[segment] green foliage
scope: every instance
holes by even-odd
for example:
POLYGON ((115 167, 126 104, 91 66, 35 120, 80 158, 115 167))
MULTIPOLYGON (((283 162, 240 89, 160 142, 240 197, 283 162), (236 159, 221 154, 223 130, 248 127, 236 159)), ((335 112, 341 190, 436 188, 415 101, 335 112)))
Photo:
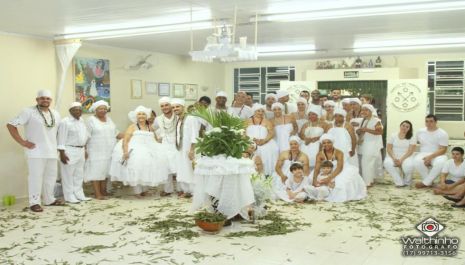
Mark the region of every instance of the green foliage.
POLYGON ((226 220, 226 216, 218 212, 213 213, 205 211, 199 211, 201 212, 197 212, 194 216, 194 220, 199 220, 207 222, 212 223, 222 222, 226 220))
POLYGON ((196 152, 209 157, 219 155, 223 155, 240 159, 243 153, 247 150, 250 144, 250 139, 245 134, 246 125, 240 118, 232 116, 223 111, 215 111, 208 109, 198 107, 189 114, 194 116, 199 117, 207 121, 213 128, 212 130, 208 131, 201 137, 199 137, 196 146, 196 152))

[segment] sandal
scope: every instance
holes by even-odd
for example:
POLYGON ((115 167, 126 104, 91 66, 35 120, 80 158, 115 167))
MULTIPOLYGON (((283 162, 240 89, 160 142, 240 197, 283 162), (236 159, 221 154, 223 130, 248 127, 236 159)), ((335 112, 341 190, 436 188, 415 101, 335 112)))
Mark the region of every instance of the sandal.
POLYGON ((43 212, 43 208, 38 204, 36 204, 31 206, 30 205, 30 210, 33 212, 43 212))
POLYGON ((47 205, 48 206, 64 206, 65 204, 66 203, 61 200, 58 199, 56 200, 52 203, 47 205))

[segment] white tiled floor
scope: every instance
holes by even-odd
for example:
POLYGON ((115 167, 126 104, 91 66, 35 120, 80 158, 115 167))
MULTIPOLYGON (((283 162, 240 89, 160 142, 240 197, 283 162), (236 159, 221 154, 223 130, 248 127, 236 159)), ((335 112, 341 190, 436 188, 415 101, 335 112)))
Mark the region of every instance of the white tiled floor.
POLYGON ((301 231, 278 236, 231 238, 223 237, 230 232, 244 230, 244 225, 235 221, 231 227, 224 228, 220 234, 212 235, 203 233, 198 237, 191 240, 183 239, 168 243, 161 243, 157 233, 142 232, 139 225, 129 226, 126 222, 158 212, 161 217, 172 212, 186 212, 189 208, 189 201, 173 197, 160 199, 156 196, 141 200, 128 196, 102 201, 92 201, 69 207, 46 207, 43 213, 35 214, 22 210, 26 203, 21 202, 10 208, 1 208, 0 216, 0 264, 184 264, 264 264, 323 264, 327 265, 368 264, 385 265, 400 264, 410 265, 421 264, 465 264, 465 249, 461 250, 457 256, 452 258, 432 257, 402 257, 400 239, 404 235, 419 235, 414 226, 427 217, 435 217, 447 227, 442 234, 465 239, 465 211, 461 209, 452 209, 447 201, 427 190, 397 189, 390 185, 379 185, 369 190, 369 198, 365 201, 339 204, 321 203, 292 206, 280 203, 271 205, 272 210, 278 210, 291 218, 313 223, 311 227, 302 227, 301 231), (78 248, 91 245, 116 246, 87 254, 79 252, 78 248), (172 203, 171 207, 156 208, 166 203, 172 203), (91 232, 106 232, 102 236, 91 232))

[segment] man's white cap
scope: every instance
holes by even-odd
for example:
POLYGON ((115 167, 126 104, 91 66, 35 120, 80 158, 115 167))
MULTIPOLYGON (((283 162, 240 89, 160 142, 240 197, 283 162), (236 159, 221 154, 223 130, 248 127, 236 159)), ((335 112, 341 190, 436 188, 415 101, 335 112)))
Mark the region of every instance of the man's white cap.
POLYGON ((166 103, 171 103, 171 99, 168 97, 161 97, 158 102, 159 102, 160 105, 166 103))
POLYGON ((276 94, 270 93, 265 96, 265 100, 266 100, 271 97, 275 99, 275 101, 277 101, 277 97, 276 94))
POLYGON ((347 113, 344 109, 340 108, 336 108, 334 112, 334 115, 340 115, 344 117, 346 117, 347 113))
POLYGON ((81 108, 82 106, 83 105, 79 102, 72 102, 69 107, 69 109, 71 109, 75 107, 77 107, 81 108))
POLYGON ((185 106, 185 100, 180 98, 174 98, 171 100, 171 104, 174 105, 178 105, 185 106))
POLYGON ((227 100, 227 94, 223 91, 219 91, 216 93, 216 97, 225 97, 227 100))
POLYGON ((328 106, 327 105, 335 107, 336 105, 336 103, 335 102, 331 100, 328 100, 324 102, 324 106, 328 106))
POLYGON ((107 104, 109 103, 103 100, 99 100, 99 101, 93 103, 89 110, 92 112, 94 112, 97 108, 101 106, 105 106, 108 110, 110 108, 109 104, 107 104))
POLYGON ((284 90, 278 90, 276 96, 277 94, 277 98, 279 99, 281 98, 289 95, 289 92, 284 90))
POLYGON ((47 97, 52 98, 52 94, 50 90, 44 89, 43 90, 39 90, 37 93, 37 98, 42 97, 47 97))

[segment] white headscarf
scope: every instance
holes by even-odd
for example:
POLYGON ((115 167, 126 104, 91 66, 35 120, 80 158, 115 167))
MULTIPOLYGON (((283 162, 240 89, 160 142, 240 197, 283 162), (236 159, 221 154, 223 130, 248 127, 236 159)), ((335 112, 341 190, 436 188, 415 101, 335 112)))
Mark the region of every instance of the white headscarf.
POLYGON ((301 141, 302 140, 298 137, 294 135, 295 136, 291 136, 289 139, 289 143, 293 141, 296 141, 300 146, 301 141))
POLYGON ((321 116, 321 109, 319 108, 315 105, 311 105, 308 109, 307 112, 307 116, 309 113, 313 113, 317 115, 319 119, 321 116))
POLYGON ((128 118, 132 121, 130 122, 136 123, 137 121, 137 114, 142 112, 142 113, 146 114, 147 118, 147 119, 151 116, 151 112, 152 110, 143 106, 139 105, 141 106, 136 107, 136 109, 128 113, 128 118))
POLYGON ((265 110, 265 106, 261 104, 257 103, 255 103, 254 105, 253 103, 252 110, 254 114, 257 110, 261 109, 265 110))
POLYGON ((281 108, 279 109, 283 110, 285 109, 283 104, 279 103, 280 102, 276 102, 274 103, 273 103, 271 108, 272 110, 277 107, 277 108, 281 108))
POLYGON ((350 98, 345 98, 341 100, 341 103, 344 104, 350 104, 350 98))
POLYGON ((89 111, 94 112, 97 108, 101 106, 105 106, 107 109, 107 111, 110 107, 108 103, 109 102, 107 102, 103 100, 99 100, 99 101, 93 103, 89 110, 89 111))
POLYGON ((277 97, 276 94, 270 93, 265 96, 265 100, 266 100, 271 97, 272 97, 276 100, 274 101, 277 101, 277 97))
POLYGON ((171 105, 171 99, 168 97, 164 97, 160 98, 158 102, 159 104, 160 105, 166 103, 170 103, 171 105))
POLYGON ((327 133, 323 134, 320 138, 320 142, 321 144, 324 140, 328 140, 332 142, 333 144, 334 142, 334 137, 330 134, 327 133))
POLYGON ((327 105, 335 107, 336 105, 336 103, 332 100, 328 100, 324 102, 324 106, 328 106, 327 105))
POLYGON ((299 102, 304 103, 307 107, 308 103, 307 100, 305 98, 301 97, 299 97, 296 102, 299 103, 299 102))
POLYGON ((370 104, 363 104, 362 107, 362 109, 365 108, 369 110, 373 116, 377 116, 376 109, 370 104))
POLYGON ((346 117, 347 113, 344 109, 340 108, 336 108, 334 112, 334 115, 343 115, 341 116, 346 117))
POLYGON ((171 100, 171 104, 174 105, 178 105, 185 106, 185 100, 180 98, 174 98, 171 100))
POLYGON ((358 105, 362 105, 362 103, 360 99, 358 98, 350 98, 350 102, 353 103, 357 103, 358 105))
POLYGON ((289 92, 284 90, 278 90, 276 96, 277 94, 277 98, 279 99, 281 98, 289 95, 289 92))

